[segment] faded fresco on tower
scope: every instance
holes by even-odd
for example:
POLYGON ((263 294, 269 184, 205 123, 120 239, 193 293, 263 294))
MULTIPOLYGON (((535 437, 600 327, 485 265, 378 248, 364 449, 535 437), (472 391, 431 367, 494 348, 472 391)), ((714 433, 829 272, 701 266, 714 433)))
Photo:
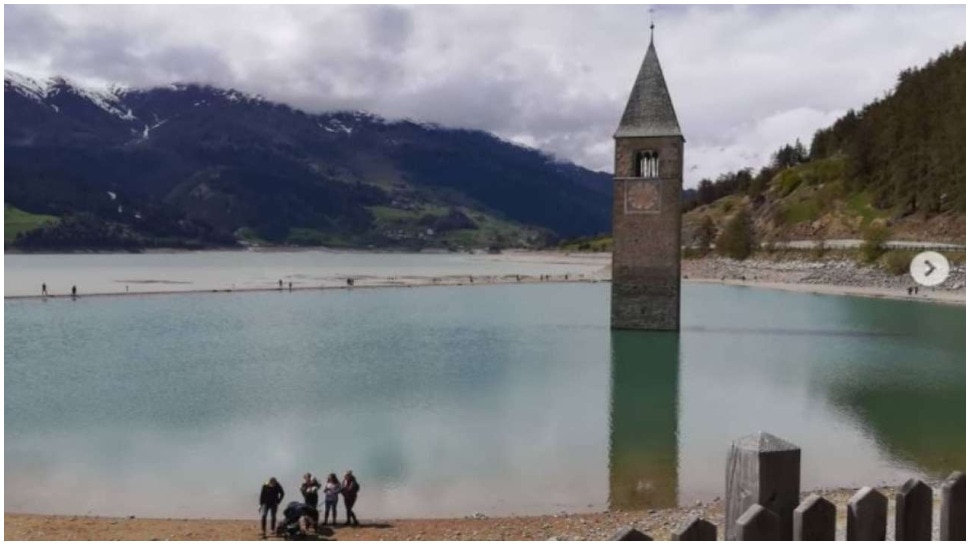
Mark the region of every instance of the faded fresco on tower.
POLYGON ((648 180, 626 180, 626 213, 653 213, 660 212, 661 199, 659 185, 657 182, 648 180))

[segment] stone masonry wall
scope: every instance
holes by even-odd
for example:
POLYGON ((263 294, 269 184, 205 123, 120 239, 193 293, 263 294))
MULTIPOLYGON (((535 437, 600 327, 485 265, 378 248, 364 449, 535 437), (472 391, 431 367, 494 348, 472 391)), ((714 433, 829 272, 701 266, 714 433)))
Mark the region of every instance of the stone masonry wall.
POLYGON ((657 138, 621 138, 616 140, 613 210, 613 234, 614 240, 611 306, 611 326, 615 329, 679 330, 680 314, 680 231, 683 154, 683 139, 679 137, 661 137, 657 138), (626 203, 626 184, 637 183, 635 164, 637 153, 646 150, 658 151, 660 158, 660 176, 656 181, 660 197, 659 212, 630 212, 626 203))

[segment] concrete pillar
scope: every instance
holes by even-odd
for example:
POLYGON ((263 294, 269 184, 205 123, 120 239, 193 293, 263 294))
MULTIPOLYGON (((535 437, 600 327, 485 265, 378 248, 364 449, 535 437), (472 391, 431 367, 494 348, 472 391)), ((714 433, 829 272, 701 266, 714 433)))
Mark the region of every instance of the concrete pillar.
POLYGON ((760 505, 776 514, 780 520, 780 540, 792 540, 793 512, 798 504, 800 491, 800 447, 767 433, 760 432, 740 439, 732 443, 727 464, 725 504, 725 540, 740 540, 737 519, 753 505, 760 505))

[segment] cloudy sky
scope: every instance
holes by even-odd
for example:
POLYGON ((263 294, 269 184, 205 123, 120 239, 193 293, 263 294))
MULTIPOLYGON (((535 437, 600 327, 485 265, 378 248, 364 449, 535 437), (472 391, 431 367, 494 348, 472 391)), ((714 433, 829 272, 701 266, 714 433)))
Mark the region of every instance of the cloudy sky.
MULTIPOLYGON (((267 7, 255 6, 8 6, 4 6, 5 68, 36 77, 58 74, 89 84, 118 83, 139 87, 176 82, 203 82, 258 94, 314 112, 332 109, 362 109, 392 118, 409 118, 452 126, 483 129, 597 170, 612 171, 612 137, 649 39, 649 16, 645 6, 578 7, 314 6, 267 7)), ((921 64, 967 39, 965 6, 817 6, 657 6, 656 45, 687 143, 687 186, 730 169, 762 165, 774 149, 799 137, 808 142, 815 130, 891 89, 900 69, 921 64)))

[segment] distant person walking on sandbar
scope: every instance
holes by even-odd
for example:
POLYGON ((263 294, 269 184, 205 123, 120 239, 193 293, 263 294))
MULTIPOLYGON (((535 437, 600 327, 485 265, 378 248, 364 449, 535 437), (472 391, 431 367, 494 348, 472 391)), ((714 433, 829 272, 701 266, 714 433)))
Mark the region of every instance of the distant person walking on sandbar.
POLYGON ((77 289, 76 285, 73 285, 72 288, 71 292, 72 294, 72 298, 76 298, 77 294, 77 289))
POLYGON ((312 473, 306 473, 304 476, 304 481, 300 489, 304 498, 303 502, 317 510, 319 500, 318 493, 321 486, 317 479, 310 474, 312 473))
POLYGON ((335 474, 332 473, 328 475, 324 489, 325 514, 323 524, 326 525, 332 512, 332 524, 336 525, 337 510, 337 506, 341 488, 338 480, 335 474))
POLYGON ((341 494, 343 495, 347 518, 345 524, 349 526, 352 522, 354 526, 358 526, 359 522, 353 510, 360 487, 358 482, 352 472, 348 470, 345 474, 341 488, 341 494))
POLYGON ((284 490, 275 477, 271 477, 268 482, 262 486, 260 494, 260 503, 261 525, 262 537, 266 538, 266 524, 267 514, 270 514, 270 531, 275 534, 276 524, 277 509, 285 495, 284 490))
POLYGON ((42 296, 47 296, 48 294, 46 283, 42 283, 42 296))

